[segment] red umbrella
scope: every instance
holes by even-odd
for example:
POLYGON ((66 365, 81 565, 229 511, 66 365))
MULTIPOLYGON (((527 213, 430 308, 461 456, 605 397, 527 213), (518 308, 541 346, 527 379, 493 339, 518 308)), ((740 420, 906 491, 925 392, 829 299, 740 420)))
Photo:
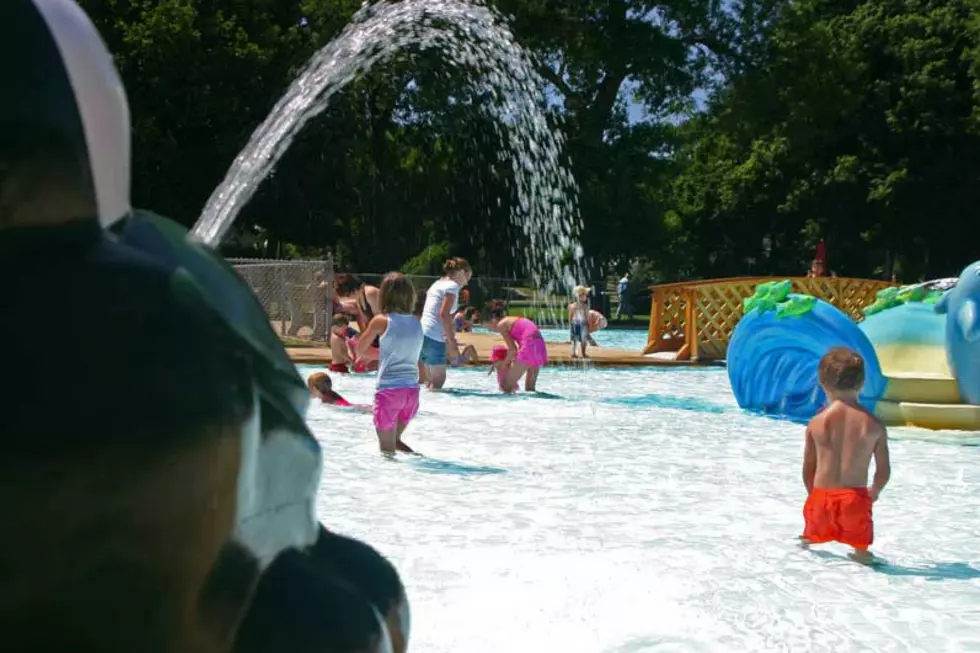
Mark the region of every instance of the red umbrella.
POLYGON ((818 243, 816 249, 815 261, 817 261, 822 274, 826 274, 827 267, 826 260, 826 248, 824 240, 822 238, 818 243))

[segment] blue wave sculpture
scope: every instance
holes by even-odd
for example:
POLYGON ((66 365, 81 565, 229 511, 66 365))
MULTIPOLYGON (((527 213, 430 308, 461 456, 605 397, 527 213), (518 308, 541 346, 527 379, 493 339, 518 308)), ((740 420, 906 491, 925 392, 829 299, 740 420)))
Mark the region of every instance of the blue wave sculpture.
POLYGON ((762 303, 750 309, 738 324, 729 342, 727 357, 728 373, 735 398, 742 408, 802 420, 810 419, 825 405, 826 397, 818 382, 818 364, 823 355, 834 347, 845 346, 859 353, 865 359, 866 381, 859 400, 870 412, 885 391, 886 382, 871 342, 848 316, 822 299, 809 302, 808 296, 789 294, 785 300, 793 304, 807 303, 809 310, 788 315, 762 303))

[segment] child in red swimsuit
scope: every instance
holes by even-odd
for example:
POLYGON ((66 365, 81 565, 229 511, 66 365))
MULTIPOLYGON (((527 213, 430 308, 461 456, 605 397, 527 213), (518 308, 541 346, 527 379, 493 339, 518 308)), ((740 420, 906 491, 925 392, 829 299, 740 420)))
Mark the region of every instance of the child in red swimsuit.
POLYGON ((324 403, 332 405, 350 407, 351 403, 332 390, 332 382, 328 374, 321 372, 313 374, 308 377, 307 384, 312 394, 324 403))

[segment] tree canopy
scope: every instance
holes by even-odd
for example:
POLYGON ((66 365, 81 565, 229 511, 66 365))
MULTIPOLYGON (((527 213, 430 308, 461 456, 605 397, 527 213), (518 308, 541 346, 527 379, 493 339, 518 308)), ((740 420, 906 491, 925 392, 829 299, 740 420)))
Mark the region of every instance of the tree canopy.
MULTIPOLYGON (((563 0, 495 0, 545 81, 552 129, 564 129, 568 156, 579 187, 582 241, 596 277, 641 260, 653 281, 744 274, 801 274, 820 239, 826 240, 830 267, 843 276, 891 276, 907 279, 954 274, 977 256, 980 154, 980 0, 793 0, 563 0)), ((521 237, 508 218, 515 205, 510 163, 501 160, 499 128, 479 107, 492 99, 436 51, 415 49, 401 53, 342 90, 302 134, 238 219, 239 230, 260 235, 238 249, 279 241, 302 253, 335 250, 346 267, 377 272, 400 267, 423 270, 437 251, 470 257, 482 275, 522 274, 521 237)), ((292 4, 263 0, 81 0, 114 53, 129 94, 134 130, 134 201, 191 225, 239 150, 313 52, 336 36, 361 4, 352 0, 306 0, 292 4)))

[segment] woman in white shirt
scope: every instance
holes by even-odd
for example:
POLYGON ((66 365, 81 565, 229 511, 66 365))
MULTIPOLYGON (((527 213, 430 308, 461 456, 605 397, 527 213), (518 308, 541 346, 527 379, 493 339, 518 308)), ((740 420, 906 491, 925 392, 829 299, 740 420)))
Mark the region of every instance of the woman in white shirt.
POLYGON ((425 377, 427 385, 430 389, 441 389, 445 383, 447 366, 455 361, 459 354, 455 334, 454 315, 458 309, 458 298, 461 290, 471 279, 472 273, 469 263, 463 258, 456 257, 447 260, 443 267, 444 276, 432 284, 426 294, 426 298, 420 320, 424 336, 420 360, 425 368, 425 377))

